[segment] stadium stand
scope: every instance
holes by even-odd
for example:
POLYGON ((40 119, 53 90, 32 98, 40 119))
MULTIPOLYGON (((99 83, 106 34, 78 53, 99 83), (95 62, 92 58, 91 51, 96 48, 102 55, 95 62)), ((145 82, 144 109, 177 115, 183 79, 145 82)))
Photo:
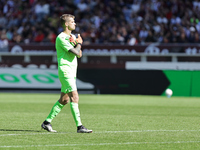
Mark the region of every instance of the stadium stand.
POLYGON ((93 43, 100 44, 125 44, 132 45, 156 42, 161 43, 199 43, 200 27, 199 17, 200 5, 200 0, 64 0, 0 0, 0 33, 1 37, 0 41, 0 45, 6 44, 6 42, 11 43, 54 43, 57 34, 61 32, 62 30, 57 22, 61 14, 66 13, 70 13, 76 16, 77 28, 75 32, 81 34, 84 40, 84 44, 89 44, 93 43))

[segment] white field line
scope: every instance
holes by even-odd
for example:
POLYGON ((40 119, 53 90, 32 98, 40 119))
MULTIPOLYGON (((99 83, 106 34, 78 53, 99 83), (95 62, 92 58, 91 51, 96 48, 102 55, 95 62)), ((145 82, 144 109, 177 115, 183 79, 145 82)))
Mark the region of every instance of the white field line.
POLYGON ((187 143, 200 143, 200 141, 167 141, 169 142, 165 141, 163 142, 134 142, 118 143, 96 143, 80 144, 59 144, 43 145, 10 145, 0 146, 0 148, 17 148, 32 147, 59 147, 74 146, 95 146, 110 145, 129 145, 144 144, 179 144, 184 143, 182 144, 187 143))
POLYGON ((130 132, 196 132, 200 131, 200 130, 134 130, 132 131, 109 131, 95 132, 96 133, 118 133, 123 132, 121 133, 130 132))
MULTIPOLYGON (((130 133, 145 132, 199 132, 200 130, 134 130, 132 131, 104 131, 94 132, 91 134, 100 133, 130 133)), ((44 132, 40 133, 33 133, 17 134, 0 134, 0 137, 9 136, 19 136, 23 135, 21 136, 26 135, 36 135, 51 134, 64 134, 73 133, 71 132, 61 132, 53 133, 47 132, 44 132)), ((76 133, 75 131, 74 133, 76 133)))
MULTIPOLYGON (((0 137, 3 136, 1 137, 6 136, 14 136, 27 135, 36 135, 49 134, 57 134, 55 133, 46 132, 44 133, 33 133, 19 134, 0 134, 0 137)), ((61 134, 67 134, 65 133, 58 133, 61 134)))

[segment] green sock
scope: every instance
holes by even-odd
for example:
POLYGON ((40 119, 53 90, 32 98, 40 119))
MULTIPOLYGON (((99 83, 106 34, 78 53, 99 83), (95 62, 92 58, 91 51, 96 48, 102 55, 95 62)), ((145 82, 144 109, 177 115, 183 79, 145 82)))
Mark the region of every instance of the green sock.
POLYGON ((46 119, 46 121, 51 122, 52 121, 55 116, 56 118, 56 116, 61 110, 64 106, 64 105, 59 103, 59 101, 57 101, 52 108, 51 111, 46 119))
POLYGON ((80 111, 79 113, 78 103, 70 102, 70 106, 73 117, 75 121, 77 127, 81 125, 82 125, 80 117, 80 111))

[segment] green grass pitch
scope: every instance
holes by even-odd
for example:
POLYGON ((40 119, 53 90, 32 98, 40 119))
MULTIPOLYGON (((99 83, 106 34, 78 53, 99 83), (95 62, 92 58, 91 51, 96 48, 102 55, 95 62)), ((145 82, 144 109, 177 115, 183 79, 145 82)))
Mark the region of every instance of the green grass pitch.
POLYGON ((147 96, 125 95, 80 95, 79 108, 83 125, 93 130, 93 133, 87 134, 76 133, 76 128, 75 123, 72 117, 69 105, 66 105, 60 113, 52 122, 53 128, 59 132, 57 133, 50 133, 41 129, 40 126, 50 111, 53 105, 59 97, 59 94, 40 94, 36 93, 32 94, 26 93, 0 93, 0 149, 25 150, 100 150, 184 150, 190 150, 199 149, 200 145, 200 98, 184 97, 173 97, 169 98, 162 96, 147 96))

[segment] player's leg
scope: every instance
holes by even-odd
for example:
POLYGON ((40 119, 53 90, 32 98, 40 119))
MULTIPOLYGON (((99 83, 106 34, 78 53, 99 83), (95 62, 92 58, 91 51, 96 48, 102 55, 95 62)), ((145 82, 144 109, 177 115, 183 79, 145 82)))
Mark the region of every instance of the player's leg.
POLYGON ((70 98, 70 104, 71 112, 75 121, 77 127, 82 125, 80 117, 80 114, 78 106, 79 96, 77 90, 75 91, 73 91, 69 93, 68 94, 70 98))
POLYGON ((48 122, 51 122, 57 115, 62 109, 64 106, 65 105, 69 102, 69 96, 66 94, 62 92, 61 93, 60 98, 54 105, 51 110, 51 111, 48 116, 45 120, 48 122))
POLYGON ((67 79, 63 77, 61 78, 59 78, 62 86, 61 87, 61 92, 60 99, 55 103, 46 119, 45 120, 42 124, 41 127, 46 130, 50 132, 55 132, 57 131, 53 130, 51 124, 50 124, 51 122, 58 114, 62 109, 64 106, 65 105, 69 102, 70 98, 69 98, 68 94, 64 94, 68 92, 66 91, 70 89, 70 88, 69 84, 68 79, 67 79))
POLYGON ((68 94, 70 98, 70 104, 71 112, 75 121, 77 128, 77 132, 80 133, 92 133, 92 130, 89 130, 83 126, 81 122, 79 109, 78 105, 79 97, 77 90, 73 91, 68 93, 68 94))
POLYGON ((41 127, 46 130, 50 132, 56 132, 56 131, 52 129, 52 125, 50 124, 53 119, 55 118, 62 109, 64 106, 65 105, 67 104, 69 100, 69 96, 66 94, 62 92, 61 91, 60 99, 55 103, 46 119, 45 120, 42 124, 41 127))

